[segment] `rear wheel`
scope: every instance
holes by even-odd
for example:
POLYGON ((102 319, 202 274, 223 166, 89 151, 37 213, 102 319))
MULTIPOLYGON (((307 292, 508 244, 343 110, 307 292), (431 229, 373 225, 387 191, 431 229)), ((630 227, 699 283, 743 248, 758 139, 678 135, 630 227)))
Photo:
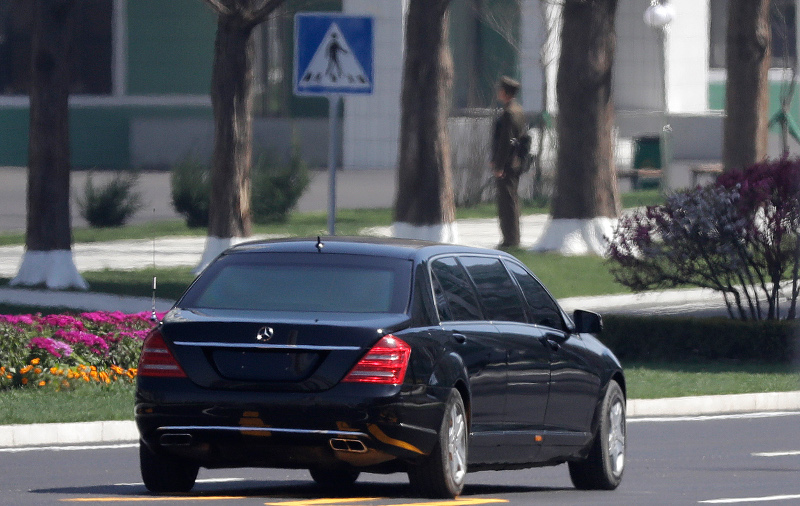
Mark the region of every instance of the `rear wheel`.
POLYGON ((354 469, 346 468, 331 469, 321 468, 311 468, 309 471, 313 480, 322 487, 331 489, 338 488, 344 488, 352 486, 360 475, 360 472, 354 469))
POLYGON ((140 440, 140 468, 143 481, 147 489, 152 492, 161 493, 188 492, 193 488, 200 466, 175 458, 156 454, 140 440))
POLYGON ((454 388, 448 398, 439 434, 439 439, 432 452, 422 464, 412 467, 408 472, 411 486, 422 495, 433 498, 454 498, 460 494, 463 488, 467 469, 467 419, 464 404, 460 393, 454 388))
POLYGON ((598 431, 587 459, 581 462, 569 462, 569 469, 571 480, 576 488, 586 490, 592 489, 611 490, 615 489, 621 481, 624 469, 625 459, 626 431, 625 399, 621 389, 617 382, 612 380, 609 384, 603 402, 598 431))

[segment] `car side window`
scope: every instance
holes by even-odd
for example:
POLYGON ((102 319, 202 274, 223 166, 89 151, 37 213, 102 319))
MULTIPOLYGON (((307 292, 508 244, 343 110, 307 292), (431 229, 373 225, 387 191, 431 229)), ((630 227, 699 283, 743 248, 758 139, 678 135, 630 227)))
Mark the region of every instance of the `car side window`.
POLYGON ((496 258, 473 256, 461 256, 460 260, 476 285, 479 296, 487 313, 487 319, 495 321, 509 321, 526 323, 527 319, 516 287, 500 260, 496 258))
POLYGON ((550 327, 563 330, 561 314, 558 307, 544 287, 520 265, 514 262, 506 262, 506 265, 519 284, 522 290, 527 303, 528 309, 534 324, 550 327))
POLYGON ((483 316, 478 302, 466 274, 460 264, 453 257, 445 257, 434 260, 431 264, 431 270, 433 277, 434 296, 436 298, 440 321, 463 321, 482 320, 483 316))

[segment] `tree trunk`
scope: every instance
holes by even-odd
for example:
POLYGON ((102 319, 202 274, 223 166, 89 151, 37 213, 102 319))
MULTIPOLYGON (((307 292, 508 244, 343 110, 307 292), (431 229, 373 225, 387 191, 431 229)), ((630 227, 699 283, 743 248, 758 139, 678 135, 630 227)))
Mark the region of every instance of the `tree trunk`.
POLYGON ((589 219, 597 217, 616 218, 620 211, 612 142, 612 130, 614 122, 614 108, 612 98, 612 69, 616 42, 615 25, 616 0, 598 0, 591 2, 569 0, 564 3, 561 52, 557 77, 558 120, 557 125, 558 139, 556 187, 552 205, 552 218, 557 219, 589 219))
POLYGON ((741 169, 760 161, 766 156, 769 91, 768 86, 768 70, 770 66, 771 37, 769 0, 730 0, 726 45, 727 82, 726 87, 726 116, 724 122, 723 159, 724 170, 741 169))
POLYGON ((70 185, 69 116, 68 98, 69 94, 69 47, 71 18, 74 2, 70 0, 39 0, 36 2, 32 38, 32 66, 30 100, 29 166, 28 179, 26 245, 28 249, 40 251, 67 250, 71 249, 71 227, 69 193, 70 185))
POLYGON ((450 146, 447 125, 453 76, 453 66, 448 44, 447 27, 447 11, 449 0, 410 0, 406 24, 406 40, 402 95, 402 106, 397 193, 394 207, 395 235, 447 241, 454 240, 453 233, 443 230, 452 226, 455 218, 450 146))
POLYGON ((69 50, 74 13, 75 0, 36 0, 34 7, 34 17, 32 33, 30 108, 26 240, 26 249, 21 266, 11 285, 35 285, 44 284, 50 289, 79 288, 84 289, 88 287, 75 268, 71 252, 69 115, 70 58, 69 50))
POLYGON ((251 35, 253 26, 236 16, 220 14, 218 21, 211 92, 215 121, 215 132, 208 236, 220 238, 245 237, 251 234, 250 194, 251 190, 250 172, 252 159, 252 142, 253 132, 252 119, 253 97, 252 91, 254 47, 251 35))

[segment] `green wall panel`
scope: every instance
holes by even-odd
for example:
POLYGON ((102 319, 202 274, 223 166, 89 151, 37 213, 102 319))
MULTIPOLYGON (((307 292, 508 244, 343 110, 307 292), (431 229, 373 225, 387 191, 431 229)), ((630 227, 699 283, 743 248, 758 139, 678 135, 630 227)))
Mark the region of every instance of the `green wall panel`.
POLYGON ((145 94, 208 94, 210 89, 216 22, 215 13, 201 0, 129 0, 127 5, 128 23, 128 93, 132 95, 145 94))
MULTIPOLYGON (((713 83, 709 85, 709 110, 724 110, 725 104, 725 83, 713 83)), ((782 84, 779 82, 770 82, 770 93, 768 115, 770 117, 776 113, 780 107, 780 97, 782 84)), ((796 121, 800 122, 800 98, 796 96, 792 102, 790 110, 792 116, 796 121)), ((797 91, 794 92, 797 96, 797 91)))
MULTIPOLYGON (((106 107, 87 107, 73 108, 70 113, 70 139, 71 161, 73 168, 89 168, 120 169, 130 167, 129 128, 134 118, 176 118, 199 117, 212 118, 211 108, 205 107, 141 107, 129 106, 112 108, 106 107)), ((29 115, 27 109, 0 109, 0 166, 27 166, 28 130, 29 115)))
POLYGON ((0 109, 0 166, 23 166, 27 164, 28 137, 29 121, 29 112, 27 108, 22 109, 16 108, 10 108, 8 109, 0 109))

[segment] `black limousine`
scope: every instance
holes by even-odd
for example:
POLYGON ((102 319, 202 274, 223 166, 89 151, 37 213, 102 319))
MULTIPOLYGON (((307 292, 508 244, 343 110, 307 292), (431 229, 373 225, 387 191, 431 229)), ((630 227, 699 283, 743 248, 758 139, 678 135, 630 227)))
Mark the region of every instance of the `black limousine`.
POLYGON ((266 467, 310 469, 311 478, 323 486, 351 486, 362 472, 406 472, 416 493, 430 497, 455 497, 462 491, 467 471, 513 469, 567 463, 573 484, 580 489, 615 489, 624 471, 626 424, 626 386, 622 367, 611 351, 594 337, 603 327, 599 315, 579 310, 570 316, 564 312, 534 275, 514 257, 501 251, 394 239, 331 238, 248 242, 229 249, 208 266, 145 340, 138 370, 135 416, 140 435, 140 467, 145 486, 153 492, 189 491, 194 485, 199 467, 266 467))

